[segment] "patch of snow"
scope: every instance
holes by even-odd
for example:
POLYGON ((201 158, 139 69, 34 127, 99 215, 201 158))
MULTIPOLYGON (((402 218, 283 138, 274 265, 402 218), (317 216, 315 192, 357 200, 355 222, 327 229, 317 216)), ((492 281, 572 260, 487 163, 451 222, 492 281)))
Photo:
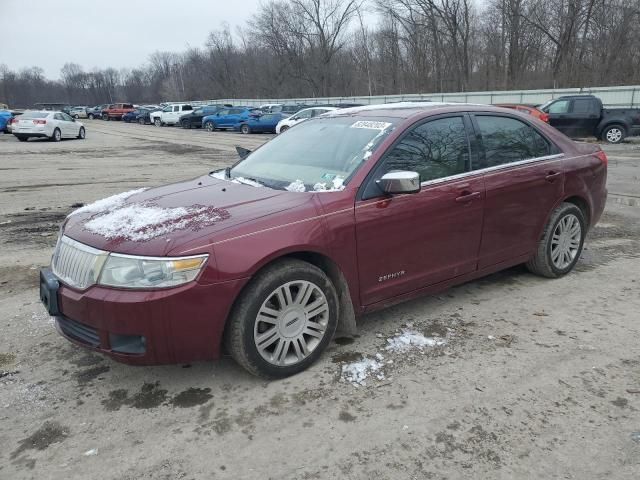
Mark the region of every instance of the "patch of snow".
POLYGON ((84 213, 99 213, 109 211, 119 207, 123 205, 129 197, 147 190, 145 187, 140 189, 132 190, 114 195, 94 202, 79 208, 70 213, 69 216, 84 213))
POLYGON ((220 170, 210 174, 211 177, 218 179, 224 180, 228 180, 226 176, 226 171, 224 170, 220 170))
POLYGON ((287 186, 286 185, 285 189, 292 192, 306 192, 306 188, 304 182, 301 180, 297 179, 297 180, 291 183, 287 186))
POLYGON ((227 181, 238 184, 244 184, 249 185, 255 187, 264 187, 264 185, 258 182, 242 177, 236 177, 232 179, 227 177, 225 170, 220 170, 210 174, 211 177, 214 178, 227 181))
MULTIPOLYGON (((342 366, 342 377, 347 381, 355 385, 366 385, 365 381, 369 375, 379 371, 384 366, 379 361, 372 359, 365 358, 365 359, 355 362, 347 364, 342 366)), ((381 372, 377 374, 377 379, 385 379, 381 372)))
POLYGON ((402 333, 394 337, 387 339, 387 343, 386 350, 394 352, 405 352, 414 349, 422 349, 425 347, 432 347, 445 345, 446 341, 442 339, 427 337, 420 333, 413 330, 404 330, 402 333))
POLYGON ((99 449, 95 448, 84 452, 83 455, 86 456, 95 456, 98 454, 98 450, 99 449))
POLYGON ((141 204, 132 204, 105 213, 95 217, 85 223, 84 228, 89 231, 103 236, 108 239, 124 239, 134 241, 145 241, 177 231, 189 228, 194 229, 213 224, 229 217, 228 211, 212 207, 198 206, 167 208, 141 204))
POLYGON ((342 177, 335 177, 331 183, 331 187, 328 187, 326 182, 322 183, 318 182, 313 186, 313 190, 317 192, 330 192, 341 191, 345 188, 343 184, 344 180, 342 177))
POLYGON ((263 187, 264 185, 258 182, 248 179, 241 177, 236 177, 231 180, 233 183, 237 183, 249 185, 255 187, 263 187))

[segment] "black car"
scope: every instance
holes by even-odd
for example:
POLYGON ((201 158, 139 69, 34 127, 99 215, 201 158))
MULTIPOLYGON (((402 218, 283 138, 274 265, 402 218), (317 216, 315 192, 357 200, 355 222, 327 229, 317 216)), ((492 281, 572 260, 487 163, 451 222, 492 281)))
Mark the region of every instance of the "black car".
POLYGON ((203 117, 217 113, 220 110, 231 105, 205 105, 207 106, 198 107, 193 111, 183 115, 180 118, 180 124, 184 129, 198 128, 202 128, 202 121, 203 117))
POLYGON ((579 138, 592 136, 610 143, 618 143, 623 141, 625 137, 640 135, 640 108, 620 108, 612 109, 604 108, 600 99, 592 95, 575 95, 573 96, 562 96, 537 108, 549 115, 549 124, 570 137, 579 138))
POLYGON ((136 116, 136 120, 139 124, 144 125, 148 125, 152 124, 150 116, 151 113, 161 110, 161 106, 157 108, 138 108, 139 112, 136 116))

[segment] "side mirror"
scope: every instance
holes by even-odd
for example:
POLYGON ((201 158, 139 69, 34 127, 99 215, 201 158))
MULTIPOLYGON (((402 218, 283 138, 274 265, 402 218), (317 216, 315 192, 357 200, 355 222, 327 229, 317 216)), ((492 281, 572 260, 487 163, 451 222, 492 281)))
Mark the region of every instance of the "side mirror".
POLYGON ((380 179, 376 180, 376 183, 383 192, 387 194, 406 194, 417 193, 421 190, 420 177, 417 172, 409 171, 395 171, 387 173, 380 179))

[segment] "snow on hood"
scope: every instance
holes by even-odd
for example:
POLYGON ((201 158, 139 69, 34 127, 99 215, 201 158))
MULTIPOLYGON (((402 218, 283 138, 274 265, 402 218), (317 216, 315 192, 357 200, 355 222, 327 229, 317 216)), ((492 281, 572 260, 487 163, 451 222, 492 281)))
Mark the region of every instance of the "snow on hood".
POLYGON ((180 230, 186 229, 197 230, 205 226, 211 225, 219 221, 229 218, 229 212, 210 206, 197 205, 185 207, 164 208, 147 204, 134 204, 113 208, 93 217, 85 223, 84 228, 89 231, 101 235, 109 240, 120 239, 135 241, 146 241, 180 230))
POLYGON ((140 189, 132 190, 114 195, 94 202, 77 209, 70 213, 69 216, 85 213, 96 213, 108 211, 123 205, 129 197, 147 190, 145 187, 140 189))

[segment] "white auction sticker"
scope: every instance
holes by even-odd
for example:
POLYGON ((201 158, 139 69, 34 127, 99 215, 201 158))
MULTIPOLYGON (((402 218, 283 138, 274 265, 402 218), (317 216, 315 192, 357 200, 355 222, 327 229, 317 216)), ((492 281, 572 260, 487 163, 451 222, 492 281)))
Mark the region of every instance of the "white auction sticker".
POLYGON ((384 130, 390 126, 391 126, 391 123, 376 121, 358 121, 351 125, 351 128, 362 128, 367 129, 384 130))

